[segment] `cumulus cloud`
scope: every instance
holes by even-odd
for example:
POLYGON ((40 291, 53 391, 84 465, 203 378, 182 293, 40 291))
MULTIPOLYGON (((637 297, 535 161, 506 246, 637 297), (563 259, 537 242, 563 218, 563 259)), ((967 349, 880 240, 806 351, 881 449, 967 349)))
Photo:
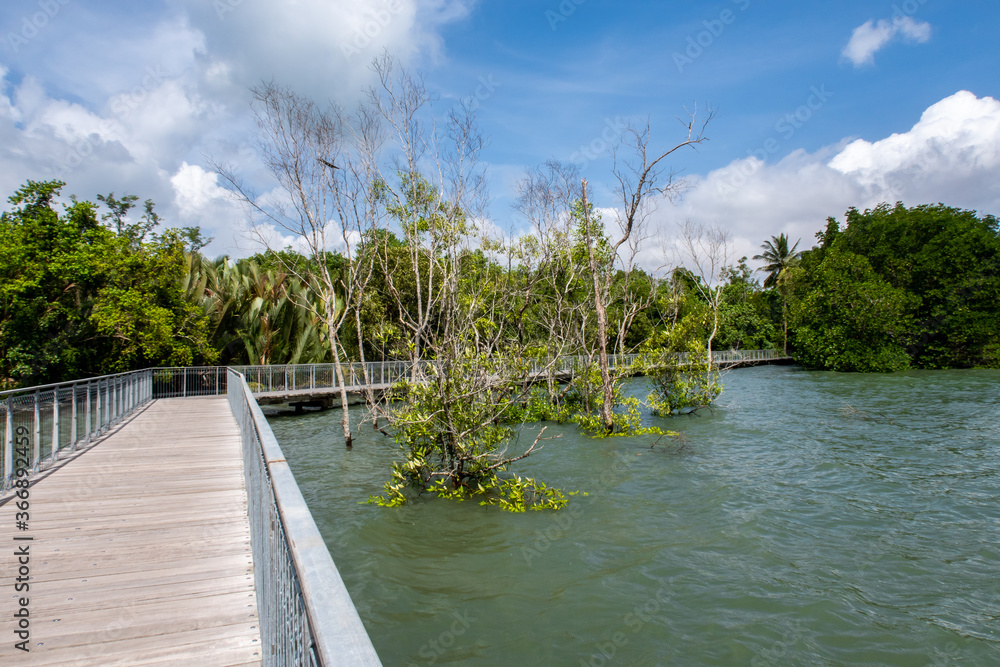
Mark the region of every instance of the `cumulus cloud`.
POLYGON ((206 164, 229 164, 261 191, 275 186, 257 159, 254 148, 256 129, 249 111, 248 86, 272 78, 322 102, 329 100, 347 102, 371 82, 370 61, 387 47, 402 61, 412 65, 442 57, 441 27, 465 16, 473 0, 302 0, 291 4, 252 0, 169 0, 167 9, 154 22, 132 23, 123 17, 81 11, 54 25, 15 55, 27 66, 11 81, 9 63, 0 62, 0 191, 11 193, 27 180, 61 179, 68 183, 63 192, 89 199, 109 191, 154 199, 166 225, 199 225, 217 240, 205 250, 209 253, 249 254, 260 247, 247 232, 246 213, 229 199, 206 164), (105 48, 92 49, 90 32, 104 30, 105 48))
POLYGON ((643 258, 645 266, 654 267, 663 262, 661 247, 670 246, 678 231, 678 225, 686 220, 723 227, 732 236, 736 257, 756 254, 763 240, 783 232, 794 239, 802 239, 802 248, 808 248, 828 216, 840 217, 851 206, 863 209, 901 200, 907 206, 940 203, 1000 215, 1000 184, 995 177, 1000 169, 1000 101, 990 97, 979 98, 969 91, 961 91, 929 107, 911 129, 876 141, 850 140, 814 152, 795 151, 773 164, 756 157, 746 157, 691 181, 692 188, 677 206, 663 206, 658 213, 658 238, 651 243, 643 258))
POLYGON ((372 82, 371 61, 386 49, 406 63, 421 58, 433 61, 442 56, 443 43, 439 34, 441 27, 467 15, 473 0, 299 0, 294 3, 278 3, 267 0, 173 0, 172 4, 185 12, 194 27, 203 33, 212 57, 224 62, 233 81, 242 87, 272 79, 318 100, 334 99, 343 102, 356 98, 372 82))
POLYGON ((875 54, 899 35, 909 41, 920 43, 926 43, 930 39, 932 30, 930 24, 926 22, 919 22, 908 16, 897 16, 890 21, 883 19, 877 21, 869 20, 854 30, 848 43, 842 51, 842 56, 851 62, 856 67, 873 64, 875 54))
POLYGON ((218 185, 218 175, 208 171, 197 165, 193 165, 183 162, 177 173, 172 176, 170 180, 175 193, 174 200, 182 217, 194 217, 215 200, 227 198, 227 191, 218 185))

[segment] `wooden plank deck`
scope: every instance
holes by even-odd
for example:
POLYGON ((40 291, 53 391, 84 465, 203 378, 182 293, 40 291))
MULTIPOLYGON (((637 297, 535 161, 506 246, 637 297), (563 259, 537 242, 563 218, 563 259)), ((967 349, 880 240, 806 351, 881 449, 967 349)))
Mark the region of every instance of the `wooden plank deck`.
POLYGON ((156 400, 104 439, 41 476, 30 488, 30 518, 28 531, 15 530, 15 501, 0 506, 0 665, 259 665, 261 652, 239 432, 225 397, 156 400), (29 597, 30 627, 29 654, 16 649, 14 616, 19 596, 29 597), (16 547, 27 544, 30 549, 30 593, 15 593, 16 547), (30 542, 13 538, 31 536, 30 542))

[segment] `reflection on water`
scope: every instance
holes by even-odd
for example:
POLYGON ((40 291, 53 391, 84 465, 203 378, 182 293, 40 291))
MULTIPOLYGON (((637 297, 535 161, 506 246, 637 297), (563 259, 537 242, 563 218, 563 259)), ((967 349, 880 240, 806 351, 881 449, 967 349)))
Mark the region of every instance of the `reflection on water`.
MULTIPOLYGON (((343 449, 337 410, 296 417, 271 417, 272 425, 384 664, 645 665, 787 664, 1000 665, 1000 371, 955 371, 862 375, 808 372, 784 366, 731 371, 717 410, 666 422, 688 440, 684 451, 650 445, 653 438, 591 440, 570 427, 549 426, 560 436, 517 469, 563 489, 589 491, 564 511, 515 515, 473 504, 430 500, 394 510, 359 503, 382 487, 397 452, 391 441, 362 425, 353 452, 343 449)), ((628 389, 640 397, 648 391, 642 380, 633 380, 628 389)))

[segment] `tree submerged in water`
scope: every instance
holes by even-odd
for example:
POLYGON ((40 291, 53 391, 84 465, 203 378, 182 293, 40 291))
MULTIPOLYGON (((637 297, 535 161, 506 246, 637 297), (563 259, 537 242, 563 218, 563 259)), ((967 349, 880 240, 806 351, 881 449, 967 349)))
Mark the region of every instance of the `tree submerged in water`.
POLYGON ((519 454, 508 454, 518 442, 518 433, 505 421, 522 397, 520 377, 528 370, 525 364, 512 357, 465 353, 449 361, 429 364, 423 377, 398 384, 393 390, 400 399, 391 416, 394 439, 404 453, 404 460, 393 465, 392 477, 384 486, 383 495, 370 497, 369 502, 385 506, 400 506, 423 493, 459 500, 476 499, 483 505, 495 505, 509 511, 559 509, 568 503, 567 494, 533 479, 510 475, 510 466, 538 449, 546 428, 540 429, 531 445, 519 454))
POLYGON ((648 376, 653 385, 653 390, 648 397, 647 401, 654 415, 667 416, 708 406, 722 393, 722 384, 718 365, 712 362, 704 345, 698 341, 692 341, 687 344, 683 355, 670 352, 650 355, 648 376))

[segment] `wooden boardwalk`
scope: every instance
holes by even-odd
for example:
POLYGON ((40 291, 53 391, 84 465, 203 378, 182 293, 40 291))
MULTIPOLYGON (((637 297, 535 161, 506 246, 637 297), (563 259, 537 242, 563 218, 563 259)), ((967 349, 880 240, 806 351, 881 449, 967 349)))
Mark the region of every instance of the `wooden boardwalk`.
POLYGON ((259 665, 261 652, 239 432, 225 397, 156 400, 107 437, 37 478, 31 485, 29 530, 16 531, 14 500, 0 506, 0 601, 0 665, 259 665), (20 596, 29 597, 30 627, 29 654, 15 649, 13 614, 20 596), (15 593, 16 547, 27 544, 30 549, 30 593, 15 593), (13 539, 28 536, 31 542, 13 539))

